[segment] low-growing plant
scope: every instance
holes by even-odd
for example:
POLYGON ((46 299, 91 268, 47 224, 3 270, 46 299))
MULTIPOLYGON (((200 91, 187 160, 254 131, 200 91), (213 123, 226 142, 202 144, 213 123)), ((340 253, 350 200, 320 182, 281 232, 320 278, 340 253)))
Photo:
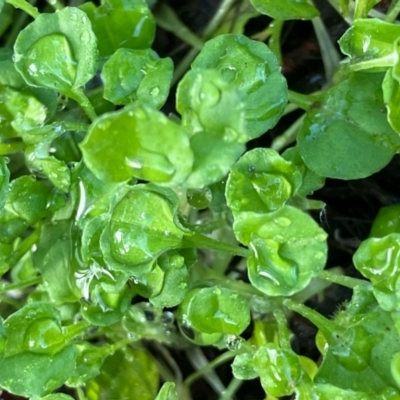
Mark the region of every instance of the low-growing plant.
POLYGON ((160 400, 191 399, 190 386, 197 379, 206 375, 223 400, 232 399, 244 380, 259 379, 269 399, 292 395, 297 399, 400 399, 400 205, 385 206, 374 221, 370 235, 354 253, 354 265, 365 279, 344 276, 338 268, 325 270, 328 251, 327 234, 309 212, 322 209, 325 203, 309 196, 325 185, 325 178, 348 180, 365 178, 387 166, 400 147, 400 26, 395 23, 400 3, 396 0, 385 15, 373 9, 376 0, 329 0, 351 25, 338 43, 346 58, 339 66, 337 50, 329 41, 316 7, 307 0, 223 0, 201 37, 190 31, 167 5, 143 0, 72 3, 66 7, 57 0, 35 6, 23 0, 1 0, 0 102, 0 389, 35 400, 69 400, 74 392, 79 400, 122 399, 160 400), (312 19, 322 50, 328 83, 322 91, 307 95, 290 91, 281 70, 280 34, 285 19, 312 19), (318 363, 293 351, 287 321, 295 311, 318 327, 316 342, 321 355, 318 363), (330 320, 303 303, 332 282, 353 289, 352 300, 330 320), (177 66, 151 49, 157 24, 190 44, 192 48, 177 66), (267 148, 246 149, 246 144, 274 127, 283 116, 300 107, 305 113, 267 148), (245 22, 261 13, 273 19, 256 41, 244 35, 245 22), (231 361, 233 378, 221 392, 218 379, 209 374, 220 364, 231 361), (184 351, 197 370, 185 379, 171 351, 184 351), (161 110, 176 82, 176 112, 168 115, 161 110), (208 363, 198 346, 214 346, 221 354, 208 363), (56 392, 60 387, 73 389, 56 392))

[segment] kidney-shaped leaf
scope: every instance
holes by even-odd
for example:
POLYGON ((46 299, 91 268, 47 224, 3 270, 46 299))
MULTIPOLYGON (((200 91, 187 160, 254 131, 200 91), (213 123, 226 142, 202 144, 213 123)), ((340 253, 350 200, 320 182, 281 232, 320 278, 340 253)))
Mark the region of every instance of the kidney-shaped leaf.
POLYGON ((269 48, 263 43, 252 40, 243 35, 231 34, 224 34, 208 41, 192 64, 192 70, 201 71, 205 69, 215 69, 219 71, 221 77, 227 82, 232 84, 241 91, 246 105, 245 112, 245 135, 248 140, 258 137, 274 126, 280 118, 287 103, 287 88, 286 81, 281 73, 279 64, 275 56, 269 48))
POLYGON ((400 146, 400 138, 393 130, 388 123, 384 108, 381 86, 382 78, 381 74, 354 73, 346 80, 328 90, 322 102, 317 102, 308 113, 298 135, 298 144, 301 156, 308 167, 320 176, 338 179, 357 179, 366 177, 378 171, 387 165, 400 146))
POLYGON ((270 149, 257 148, 247 152, 232 168, 227 182, 226 191, 227 204, 234 214, 249 211, 263 213, 275 210, 283 205, 294 193, 301 184, 301 174, 291 162, 284 159, 274 150, 270 149))
POLYGON ((14 47, 15 54, 14 58, 16 68, 30 85, 51 88, 74 98, 74 92, 87 83, 95 74, 97 67, 97 40, 92 30, 90 21, 85 13, 74 7, 66 7, 53 13, 45 13, 40 15, 19 34, 14 47))
POLYGON ((124 104, 139 100, 159 108, 165 103, 169 92, 173 71, 173 64, 171 58, 160 58, 152 49, 140 50, 136 50, 121 48, 116 51, 104 65, 101 76, 104 84, 104 98, 117 105, 124 104))
POLYGON ((92 124, 85 140, 81 145, 84 162, 98 178, 105 181, 118 182, 127 181, 133 177, 161 184, 167 184, 172 185, 181 183, 191 171, 193 162, 193 156, 188 137, 184 129, 170 120, 162 113, 148 106, 137 104, 123 110, 103 115, 92 124))
POLYGON ((327 256, 326 234, 309 215, 296 208, 289 206, 284 206, 276 211, 264 215, 248 212, 241 213, 235 218, 234 231, 239 241, 250 247, 252 254, 247 261, 249 278, 252 284, 261 291, 271 296, 289 296, 301 290, 324 268, 327 256))

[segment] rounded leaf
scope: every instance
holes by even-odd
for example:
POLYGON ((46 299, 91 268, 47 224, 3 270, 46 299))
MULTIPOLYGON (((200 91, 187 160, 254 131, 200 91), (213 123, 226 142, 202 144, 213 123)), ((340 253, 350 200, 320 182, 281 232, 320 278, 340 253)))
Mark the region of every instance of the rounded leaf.
POLYGON ((219 71, 221 77, 227 82, 232 84, 241 92, 246 105, 245 112, 245 131, 246 141, 258 137, 274 126, 280 118, 287 103, 287 86, 286 81, 280 71, 280 66, 274 54, 264 43, 252 40, 243 35, 231 34, 224 34, 207 41, 202 50, 192 64, 192 70, 201 71, 205 69, 215 69, 219 71))
POLYGON ((346 80, 328 90, 322 102, 317 102, 307 114, 298 136, 298 144, 301 155, 307 167, 321 176, 338 179, 357 179, 366 177, 378 171, 387 165, 400 146, 400 138, 389 125, 386 115, 381 111, 384 107, 381 88, 382 78, 380 74, 355 73, 346 80))
POLYGON ((353 261, 355 266, 362 275, 371 280, 374 294, 380 306, 386 311, 394 311, 400 307, 400 299, 398 294, 400 289, 400 281, 399 277, 400 269, 400 233, 392 233, 386 236, 378 238, 370 238, 362 242, 353 257, 353 261))
POLYGON ((285 204, 301 184, 301 176, 297 169, 291 162, 284 159, 273 149, 258 148, 253 150, 246 152, 232 168, 226 186, 226 193, 227 203, 234 215, 243 212, 250 211, 260 213, 264 213, 273 211, 285 204))
POLYGON ((104 98, 117 105, 126 104, 139 100, 156 108, 160 108, 165 102, 169 92, 173 71, 173 61, 169 58, 160 58, 152 49, 140 50, 136 50, 121 48, 114 53, 104 65, 102 71, 101 75, 104 86, 104 98))
POLYGON ((92 30, 90 21, 85 13, 75 7, 66 7, 53 13, 47 13, 41 14, 18 35, 14 48, 15 53, 14 58, 16 68, 30 85, 51 88, 70 96, 71 89, 83 87, 94 75, 97 68, 97 40, 92 30))
POLYGON ((250 311, 248 303, 244 298, 231 290, 219 287, 194 289, 189 292, 179 307, 179 312, 181 319, 186 321, 192 328, 206 334, 219 334, 217 333, 239 335, 246 329, 250 322, 250 311))
POLYGON ((175 223, 178 204, 178 199, 172 190, 159 188, 153 185, 136 185, 131 190, 115 207, 109 225, 111 254, 116 261, 128 267, 133 267, 150 262, 166 250, 178 247, 181 242, 184 233, 175 223))
POLYGON ((90 127, 86 138, 80 146, 82 150, 84 162, 96 177, 104 181, 119 182, 127 181, 133 177, 161 184, 175 185, 182 183, 191 170, 193 162, 193 155, 186 132, 183 128, 170 120, 162 113, 147 106, 138 104, 132 107, 115 112, 101 115, 90 127))
POLYGON ((313 277, 317 276, 324 268, 327 257, 327 246, 326 239, 327 235, 309 215, 296 208, 289 206, 284 206, 276 211, 262 215, 254 213, 241 213, 235 218, 234 229, 235 234, 239 241, 249 246, 252 254, 247 261, 249 279, 256 288, 270 296, 289 296, 305 288, 313 277))
POLYGON ((377 238, 381 238, 392 233, 400 233, 400 204, 395 204, 383 207, 379 211, 373 222, 369 236, 377 238))

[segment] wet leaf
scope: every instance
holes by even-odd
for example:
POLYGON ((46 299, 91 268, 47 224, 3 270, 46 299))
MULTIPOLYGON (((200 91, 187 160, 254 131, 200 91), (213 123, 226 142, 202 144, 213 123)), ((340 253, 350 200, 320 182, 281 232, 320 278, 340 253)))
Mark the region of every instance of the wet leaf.
POLYGON ((146 49, 150 47, 153 41, 155 32, 155 23, 154 18, 147 5, 145 0, 135 0, 127 2, 120 0, 104 0, 98 8, 91 2, 84 3, 80 7, 88 16, 92 24, 94 33, 98 39, 98 43, 99 55, 101 59, 105 60, 120 48, 133 49, 146 49))
POLYGON ((175 389, 175 383, 173 382, 165 382, 159 392, 155 400, 178 400, 178 395, 175 389))
POLYGON ((160 108, 166 101, 169 91, 172 78, 173 68, 173 61, 169 58, 160 58, 152 49, 140 50, 136 50, 121 48, 114 53, 104 65, 101 76, 104 84, 104 98, 117 105, 126 104, 139 100, 156 108, 160 108))
POLYGON ((193 160, 193 156, 189 144, 189 139, 184 129, 170 120, 160 112, 143 105, 137 105, 116 112, 105 114, 97 119, 91 127, 85 140, 81 145, 85 163, 97 178, 105 181, 118 182, 127 181, 133 177, 161 184, 173 185, 181 183, 191 171, 193 160))
POLYGON ((381 88, 382 78, 381 74, 355 73, 347 79, 328 90, 323 100, 308 112, 298 136, 298 144, 300 153, 308 168, 321 176, 339 179, 359 179, 370 175, 378 171, 388 164, 400 145, 400 138, 392 129, 388 123, 385 115, 381 88))
POLYGON ((244 134, 248 141, 261 135, 276 124, 283 112, 287 102, 287 87, 285 79, 281 73, 279 64, 273 53, 265 44, 251 40, 244 36, 232 34, 225 34, 208 41, 192 64, 192 70, 199 71, 206 69, 214 69, 218 70, 223 80, 235 86, 241 93, 246 106, 245 113, 245 129, 244 134))
POLYGON ((252 253, 247 262, 249 279, 253 286, 270 296, 288 296, 301 290, 307 286, 311 279, 324 269, 327 256, 326 234, 309 215, 291 206, 284 206, 276 211, 261 215, 249 212, 240 213, 235 219, 234 228, 235 235, 240 242, 250 247, 252 253))

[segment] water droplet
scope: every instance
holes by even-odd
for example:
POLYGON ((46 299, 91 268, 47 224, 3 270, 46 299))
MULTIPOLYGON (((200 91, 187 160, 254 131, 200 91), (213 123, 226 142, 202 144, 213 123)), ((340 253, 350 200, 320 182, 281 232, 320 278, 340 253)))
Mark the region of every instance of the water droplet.
POLYGON ((78 19, 78 16, 76 12, 71 12, 71 18, 74 22, 75 21, 78 19))
POLYGON ((31 63, 28 68, 29 72, 33 75, 36 76, 37 74, 38 69, 37 68, 36 64, 32 63, 31 63))
POLYGON ((233 335, 227 335, 225 338, 225 343, 227 348, 232 351, 236 351, 240 349, 241 346, 244 341, 244 339, 239 336, 233 335))
POLYGON ((126 157, 125 160, 127 165, 133 168, 134 169, 139 170, 143 168, 143 166, 141 160, 138 158, 130 158, 126 157))
POLYGON ((157 87, 155 87, 150 90, 150 95, 154 97, 158 95, 160 93, 160 89, 157 87))
POLYGON ((165 311, 162 315, 161 318, 161 322, 165 324, 172 324, 174 320, 174 315, 173 313, 169 311, 165 311))
POLYGON ((199 95, 199 97, 202 102, 205 101, 208 107, 212 107, 216 105, 217 105, 220 100, 221 96, 221 93, 219 89, 213 84, 209 83, 205 83, 203 86, 202 90, 199 95))
POLYGON ((90 35, 88 31, 84 31, 81 35, 80 38, 83 43, 88 43, 90 39, 90 35))
POLYGON ((313 238, 316 240, 320 242, 322 242, 326 240, 327 236, 327 234, 325 233, 320 233, 322 234, 318 234, 313 238))
POLYGON ((87 21, 87 18, 84 16, 82 16, 81 20, 84 25, 87 21))
POLYGON ((323 259, 324 257, 324 253, 322 252, 318 252, 313 256, 317 259, 323 259))
POLYGON ((238 137, 237 132, 230 128, 226 128, 224 132, 223 139, 225 142, 230 143, 234 142, 237 138, 238 137))
POLYGON ((232 66, 224 66, 220 71, 222 76, 225 81, 230 82, 234 80, 236 78, 237 72, 236 68, 232 66))
POLYGON ((289 218, 284 217, 281 217, 274 219, 274 222, 278 225, 282 227, 286 227, 290 226, 292 222, 289 218))

